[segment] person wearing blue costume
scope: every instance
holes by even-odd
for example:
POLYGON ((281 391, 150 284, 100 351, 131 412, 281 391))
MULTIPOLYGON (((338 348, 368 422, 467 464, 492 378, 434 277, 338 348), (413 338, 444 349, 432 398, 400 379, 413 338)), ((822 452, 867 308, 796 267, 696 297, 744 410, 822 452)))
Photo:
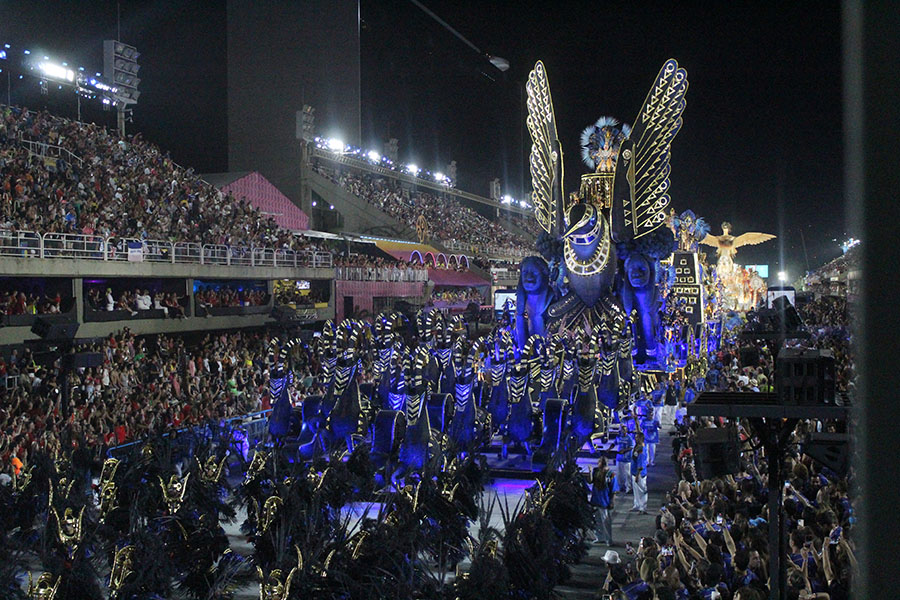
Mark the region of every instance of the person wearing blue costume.
POLYGON ((641 392, 634 403, 634 414, 642 418, 652 415, 652 406, 645 394, 641 392))
POLYGON ((661 419, 665 394, 664 383, 661 381, 657 381, 655 389, 651 392, 651 400, 654 413, 653 418, 661 422, 661 419))
POLYGON ((607 462, 605 457, 601 457, 592 472, 591 479, 591 488, 590 503, 594 510, 596 527, 594 543, 601 543, 609 546, 613 544, 612 536, 611 513, 613 505, 615 487, 618 483, 613 473, 607 469, 607 462))
POLYGON ((701 392, 705 390, 706 385, 706 381, 705 377, 696 377, 694 385, 697 391, 697 392, 701 392))
POLYGON ((696 396, 696 391, 693 384, 689 383, 685 389, 684 396, 683 400, 685 404, 689 405, 693 402, 696 396))
POLYGON ((650 466, 655 466, 655 457, 656 447, 659 442, 659 435, 660 423, 651 416, 641 419, 641 429, 644 435, 648 460, 650 466))
POLYGON ((624 424, 620 426, 618 435, 616 438, 617 451, 616 462, 616 475, 618 492, 627 493, 631 491, 632 487, 632 480, 630 467, 634 443, 624 424))
POLYGON ((642 514, 647 514, 646 508, 648 499, 647 484, 647 454, 644 444, 644 436, 641 432, 636 435, 635 444, 631 454, 631 458, 630 471, 632 479, 632 487, 634 494, 634 502, 632 512, 638 512, 642 514))

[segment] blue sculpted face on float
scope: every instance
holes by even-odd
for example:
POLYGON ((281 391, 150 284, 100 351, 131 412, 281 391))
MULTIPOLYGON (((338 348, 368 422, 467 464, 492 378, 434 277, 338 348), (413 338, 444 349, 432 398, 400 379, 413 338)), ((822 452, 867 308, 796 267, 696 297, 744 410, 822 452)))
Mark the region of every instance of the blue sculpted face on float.
POLYGON ((520 349, 531 335, 545 335, 545 314, 554 296, 549 284, 549 268, 547 264, 542 258, 535 256, 529 256, 524 259, 520 265, 520 276, 517 288, 516 323, 517 345, 520 349))
POLYGON ((520 267, 520 272, 521 286, 524 291, 529 294, 541 293, 547 287, 549 279, 549 271, 545 262, 537 257, 527 257, 523 261, 520 267))
POLYGON ((626 274, 631 287, 638 289, 645 288, 654 283, 652 276, 652 268, 648 260, 642 255, 628 257, 624 264, 626 274))
POLYGON ((657 333, 659 322, 658 314, 660 306, 658 289, 656 285, 657 273, 657 259, 638 252, 628 255, 624 262, 624 279, 621 291, 622 307, 633 317, 634 339, 636 352, 635 361, 643 364, 650 357, 655 357, 657 333))

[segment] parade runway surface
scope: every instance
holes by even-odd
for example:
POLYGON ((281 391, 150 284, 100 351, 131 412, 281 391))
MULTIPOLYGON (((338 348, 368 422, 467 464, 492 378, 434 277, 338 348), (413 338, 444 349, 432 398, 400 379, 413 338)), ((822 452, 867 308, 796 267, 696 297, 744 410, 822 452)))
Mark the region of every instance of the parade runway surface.
MULTIPOLYGON (((674 466, 671 461, 671 438, 666 431, 661 431, 656 466, 648 468, 648 515, 630 512, 634 496, 620 494, 616 495, 612 520, 615 545, 611 548, 604 545, 590 545, 588 556, 579 564, 571 566, 572 577, 566 584, 557 587, 556 592, 563 598, 577 600, 595 600, 608 572, 601 558, 609 548, 618 552, 623 562, 627 562, 630 558, 626 553, 626 542, 637 548, 640 538, 655 534, 655 517, 660 506, 664 504, 665 495, 673 487, 675 480, 674 466)), ((513 478, 495 478, 492 484, 485 490, 484 499, 486 506, 493 500, 513 506, 522 499, 527 489, 533 485, 533 480, 513 478)), ((239 524, 244 518, 240 515, 237 523, 225 526, 233 551, 250 556, 253 549, 239 530, 239 524)), ((377 512, 379 505, 368 503, 355 503, 346 508, 357 521, 367 514, 377 512)), ((236 600, 259 599, 258 585, 250 585, 239 590, 235 596, 236 600)), ((495 509, 491 516, 490 525, 502 530, 503 526, 500 510, 495 509)), ((594 466, 596 458, 579 458, 578 463, 585 470, 594 466)), ((478 523, 471 526, 473 534, 477 532, 478 523)), ((467 561, 460 564, 464 571, 469 566, 467 561)), ((454 574, 447 574, 448 579, 454 574)))

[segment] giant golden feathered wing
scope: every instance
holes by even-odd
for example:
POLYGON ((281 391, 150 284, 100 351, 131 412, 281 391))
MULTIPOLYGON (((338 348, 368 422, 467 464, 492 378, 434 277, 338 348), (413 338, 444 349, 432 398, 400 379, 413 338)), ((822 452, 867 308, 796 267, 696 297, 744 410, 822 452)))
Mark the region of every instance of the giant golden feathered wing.
POLYGON ((682 114, 686 105, 685 95, 688 87, 687 72, 673 59, 669 59, 663 66, 650 90, 634 123, 629 139, 622 143, 617 161, 614 188, 614 202, 613 227, 617 240, 635 239, 652 232, 666 222, 665 211, 669 204, 670 145, 682 124, 682 114))
POLYGON ((707 233, 705 237, 699 243, 707 245, 717 248, 720 246, 719 237, 711 234, 707 233))
POLYGON ((538 61, 528 77, 526 85, 528 115, 526 123, 533 143, 530 156, 530 170, 533 184, 532 201, 538 223, 548 233, 558 235, 562 227, 560 202, 562 198, 563 172, 563 157, 558 137, 549 85, 543 63, 538 61))
POLYGON ((761 233, 757 232, 749 232, 739 235, 734 239, 733 246, 735 248, 748 245, 755 245, 760 244, 775 238, 776 236, 772 234, 761 233))

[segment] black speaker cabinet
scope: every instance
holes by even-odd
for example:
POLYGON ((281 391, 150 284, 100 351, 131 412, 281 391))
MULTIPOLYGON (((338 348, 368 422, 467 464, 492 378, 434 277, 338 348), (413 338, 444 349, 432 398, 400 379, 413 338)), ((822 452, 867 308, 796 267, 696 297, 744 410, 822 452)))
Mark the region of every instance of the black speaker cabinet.
POLYGON ((779 401, 786 405, 831 405, 835 403, 835 361, 832 353, 826 350, 795 348, 785 348, 779 353, 776 368, 776 384, 779 401))
POLYGON ((710 479, 740 472, 740 447, 735 428, 728 428, 712 428, 699 430, 692 445, 697 476, 701 479, 710 479))

